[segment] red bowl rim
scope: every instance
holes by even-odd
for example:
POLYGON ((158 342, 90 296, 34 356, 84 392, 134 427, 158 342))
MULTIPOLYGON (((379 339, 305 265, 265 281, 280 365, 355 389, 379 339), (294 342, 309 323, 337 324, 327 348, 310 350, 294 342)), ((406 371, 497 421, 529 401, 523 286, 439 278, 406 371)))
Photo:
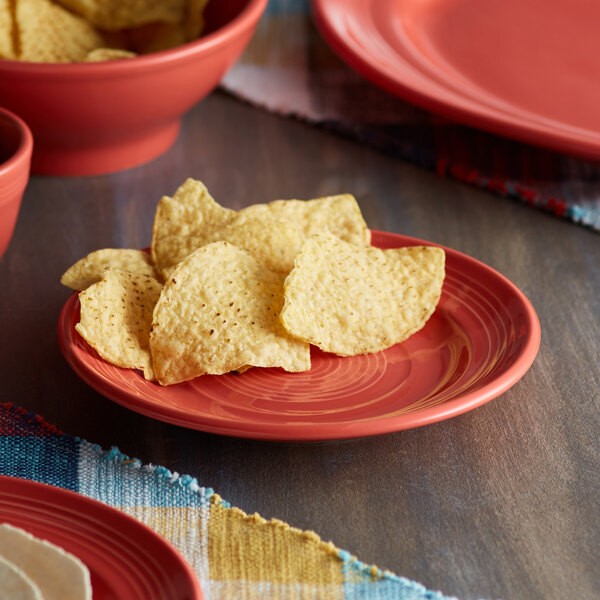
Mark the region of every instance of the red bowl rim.
POLYGON ((139 68, 152 68, 156 66, 199 54, 210 53, 255 25, 266 8, 268 0, 248 0, 247 4, 236 17, 220 28, 198 39, 173 48, 144 55, 125 60, 67 63, 47 63, 0 59, 0 71, 11 71, 32 72, 48 74, 67 74, 80 75, 84 73, 108 74, 130 69, 132 65, 139 68))
POLYGON ((31 132, 25 121, 9 110, 0 107, 0 115, 2 115, 12 122, 17 126, 20 133, 20 139, 19 144, 15 152, 3 162, 0 163, 0 176, 1 176, 20 167, 23 163, 27 163, 30 159, 33 147, 33 137, 31 132))

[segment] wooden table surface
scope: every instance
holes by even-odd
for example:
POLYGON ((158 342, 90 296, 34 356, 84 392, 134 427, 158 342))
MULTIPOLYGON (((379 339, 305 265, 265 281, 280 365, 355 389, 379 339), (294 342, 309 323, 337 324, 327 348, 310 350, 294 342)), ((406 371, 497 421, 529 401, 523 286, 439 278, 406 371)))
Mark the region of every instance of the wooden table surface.
POLYGON ((255 109, 217 91, 187 115, 177 144, 164 156, 147 165, 114 175, 76 178, 33 177, 27 189, 13 240, 0 265, 0 399, 36 412, 61 429, 108 448, 114 445, 129 455, 191 476, 246 512, 281 519, 296 527, 312 530, 363 560, 461 598, 548 599, 591 599, 600 597, 600 422, 600 239, 597 233, 512 201, 427 173, 326 132, 255 109), (223 437, 169 425, 124 409, 89 388, 68 367, 57 344, 57 319, 70 291, 58 284, 62 271, 88 252, 103 247, 143 247, 149 245, 155 206, 162 194, 171 194, 189 176, 203 180, 218 202, 233 209, 279 198, 308 198, 344 192, 355 194, 370 227, 424 238, 467 253, 500 271, 524 291, 537 310, 543 334, 538 358, 524 378, 502 396, 467 414, 430 426, 358 440, 305 444, 273 443, 223 437))

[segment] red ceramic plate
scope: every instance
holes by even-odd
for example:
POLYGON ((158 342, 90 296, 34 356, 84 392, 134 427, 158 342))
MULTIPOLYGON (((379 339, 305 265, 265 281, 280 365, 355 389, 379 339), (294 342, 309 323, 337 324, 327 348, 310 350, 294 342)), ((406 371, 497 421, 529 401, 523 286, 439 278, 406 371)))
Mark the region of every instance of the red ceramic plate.
MULTIPOLYGON (((79 318, 78 296, 74 292, 62 309, 59 324, 59 340, 66 359, 77 374, 100 393, 120 404, 148 416, 185 427, 226 435, 270 440, 291 441, 330 440, 374 435, 433 423, 468 411, 498 396, 524 375, 536 356, 540 340, 540 328, 534 309, 522 293, 503 276, 475 259, 447 248, 446 277, 440 302, 434 314, 423 329, 403 343, 376 354, 343 358, 313 350, 311 371, 304 373, 287 373, 279 369, 251 369, 240 375, 202 376, 190 382, 164 387, 147 381, 136 371, 115 367, 102 360, 74 330, 79 318)), ((419 239, 383 232, 373 232, 373 245, 386 248, 429 243, 419 239)))
POLYGON ((418 105, 474 126, 528 142, 594 158, 600 158, 600 63, 597 59, 600 49, 597 25, 600 19, 600 3, 586 0, 487 0, 484 4, 478 0, 313 0, 315 20, 324 37, 345 61, 376 84, 418 105))
POLYGON ((59 546, 81 559, 90 570, 94 600, 202 600, 202 595, 199 584, 191 568, 170 544, 153 531, 133 518, 106 505, 76 493, 52 486, 22 479, 0 476, 0 522, 7 522, 59 546))

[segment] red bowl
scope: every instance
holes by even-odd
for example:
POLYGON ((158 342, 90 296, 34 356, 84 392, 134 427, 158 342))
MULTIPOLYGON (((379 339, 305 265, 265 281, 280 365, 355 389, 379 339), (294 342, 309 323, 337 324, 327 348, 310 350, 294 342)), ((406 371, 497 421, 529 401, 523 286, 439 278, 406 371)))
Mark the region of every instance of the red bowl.
POLYGON ((167 150, 177 138, 183 114, 214 89, 247 45, 267 4, 267 0, 210 0, 205 15, 206 26, 204 35, 198 40, 172 49, 130 59, 96 63, 53 64, 0 60, 0 104, 16 112, 27 122, 36 140, 31 169, 34 173, 56 175, 87 175, 114 172, 142 164, 155 158, 167 150))
POLYGON ((4 254, 13 233, 20 207, 23 194, 27 184, 29 176, 33 144, 32 134, 23 120, 7 110, 0 108, 0 257, 4 254))

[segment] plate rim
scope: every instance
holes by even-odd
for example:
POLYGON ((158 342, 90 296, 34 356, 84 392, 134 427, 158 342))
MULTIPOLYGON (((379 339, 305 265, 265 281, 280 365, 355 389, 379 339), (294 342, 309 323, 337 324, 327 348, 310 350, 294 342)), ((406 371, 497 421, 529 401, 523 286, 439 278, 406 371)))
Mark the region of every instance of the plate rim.
POLYGON ((487 105, 484 93, 472 97, 451 88, 440 74, 441 82, 435 81, 432 75, 412 64, 413 74, 426 80, 425 86, 390 75, 378 64, 378 60, 351 43, 352 35, 343 35, 342 26, 331 14, 332 7, 343 1, 345 9, 368 5, 377 0, 310 0, 314 23, 323 38, 337 55, 348 65, 376 85, 396 96, 430 111, 464 124, 515 140, 561 152, 571 153, 587 159, 600 159, 600 131, 574 127, 559 121, 552 121, 556 125, 538 123, 523 116, 515 115, 519 108, 504 111, 497 107, 487 105), (440 87, 437 94, 431 89, 427 89, 427 85, 440 87))
MULTIPOLYGON (((24 496, 32 502, 36 499, 43 502, 45 509, 58 515, 56 508, 59 502, 63 502, 70 507, 87 516, 86 523, 98 522, 108 515, 113 519, 117 520, 125 526, 139 532, 160 546, 163 552, 167 552, 174 561, 181 566, 180 576, 184 575, 195 600, 203 600, 204 597, 198 576, 190 564, 175 546, 153 529, 134 517, 107 504, 79 492, 48 483, 22 477, 0 474, 0 508, 4 498, 18 494, 20 500, 24 496), (42 499, 35 494, 43 494, 42 499)), ((10 518, 1 521, 10 523, 10 518)), ((44 538, 51 542, 50 538, 44 538)), ((76 533, 75 529, 71 530, 76 533)))
MULTIPOLYGON (((68 298, 61 311, 58 324, 58 335, 60 348, 69 366, 90 387, 108 399, 128 409, 148 417, 189 429, 233 437, 282 442, 310 442, 352 439, 395 432, 436 423, 465 413, 499 396, 519 381, 531 367, 538 353, 541 340, 541 328, 535 309, 522 291, 506 277, 488 265, 466 254, 439 244, 410 236, 371 229, 374 240, 393 240, 396 247, 404 245, 424 245, 442 247, 448 256, 481 269, 511 292, 523 308, 527 323, 527 338, 513 364, 491 381, 479 388, 433 406, 410 413, 367 421, 343 423, 335 423, 335 431, 324 433, 325 429, 332 427, 333 423, 312 424, 308 433, 304 424, 283 425, 271 423, 257 424, 236 424, 231 420, 217 419, 211 415, 190 418, 190 414, 173 407, 160 406, 131 392, 122 390, 79 361, 68 338, 74 333, 69 326, 69 315, 72 303, 78 300, 77 292, 73 292, 68 298)), ((386 248, 385 242, 379 242, 386 248)))

